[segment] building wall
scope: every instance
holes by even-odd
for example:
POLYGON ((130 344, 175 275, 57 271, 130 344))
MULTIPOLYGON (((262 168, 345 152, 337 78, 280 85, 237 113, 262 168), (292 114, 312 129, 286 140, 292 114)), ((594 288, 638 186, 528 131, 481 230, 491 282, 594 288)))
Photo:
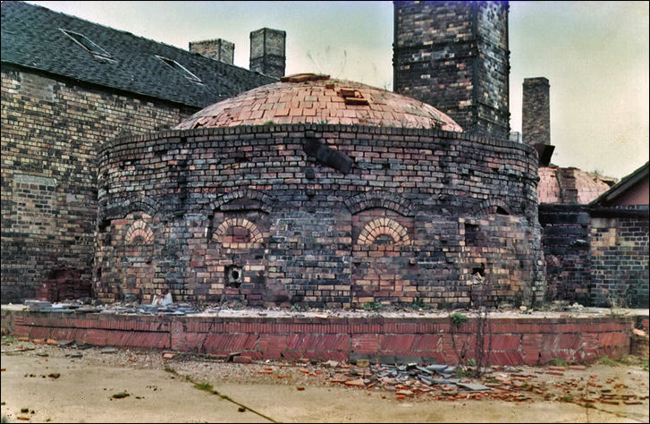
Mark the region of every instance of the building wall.
POLYGON ((543 268, 536 202, 537 163, 533 149, 521 144, 484 139, 442 131, 312 124, 222 128, 179 131, 113 141, 101 154, 99 181, 100 219, 96 269, 96 293, 106 301, 125 291, 145 299, 171 292, 176 300, 205 301, 237 300, 250 305, 362 306, 370 302, 387 304, 423 302, 437 307, 503 302, 529 303, 544 296, 543 268), (153 268, 152 286, 136 283, 148 271, 122 268, 126 262, 153 268), (307 144, 321 143, 327 158, 310 156, 307 144), (353 163, 349 173, 335 169, 344 156, 353 163), (133 241, 141 247, 128 247, 133 241))
POLYGON ((546 264, 547 301, 564 300, 571 302, 577 302, 583 305, 591 305, 591 285, 590 248, 589 244, 590 236, 590 222, 589 209, 587 205, 565 204, 539 204, 539 221, 542 228, 542 244, 544 248, 544 256, 546 264))
POLYGON ((635 207, 624 207, 603 209, 592 212, 590 235, 590 245, 592 280, 592 297, 595 304, 604 306, 648 308, 649 300, 648 287, 650 278, 649 257, 649 233, 648 206, 635 207))
POLYGON ((395 24, 393 64, 394 72, 394 91, 430 104, 453 118, 466 132, 507 139, 509 135, 509 98, 508 4, 504 2, 395 2, 395 24))
POLYGON ((50 276, 53 270, 63 267, 77 270, 83 279, 90 280, 93 258, 97 208, 96 165, 97 154, 102 143, 124 134, 141 134, 175 125, 192 112, 177 106, 81 84, 44 74, 39 74, 3 63, 2 75, 2 303, 15 302, 35 296, 35 292, 50 276))
POLYGON ((539 218, 543 233, 542 240, 546 264, 547 300, 566 300, 587 306, 648 308, 649 259, 648 254, 648 206, 630 206, 606 208, 564 204, 541 204, 539 208, 539 218))

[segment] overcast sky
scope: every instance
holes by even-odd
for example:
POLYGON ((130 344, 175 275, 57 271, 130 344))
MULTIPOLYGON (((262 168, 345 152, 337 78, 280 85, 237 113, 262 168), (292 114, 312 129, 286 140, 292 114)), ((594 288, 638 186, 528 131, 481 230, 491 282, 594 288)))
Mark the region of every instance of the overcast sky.
MULTIPOLYGON (((560 166, 574 166, 586 171, 597 171, 609 176, 620 178, 630 173, 648 161, 649 153, 649 69, 649 2, 510 2, 509 37, 511 56, 510 92, 511 130, 521 132, 522 79, 530 77, 547 77, 550 82, 551 112, 551 144, 556 146, 552 162, 560 166)), ((302 72, 319 72, 392 90, 393 2, 197 2, 101 2, 29 1, 42 6, 187 50, 189 41, 221 38, 235 43, 235 65, 248 68, 249 32, 265 27, 287 31, 286 74, 302 72)))

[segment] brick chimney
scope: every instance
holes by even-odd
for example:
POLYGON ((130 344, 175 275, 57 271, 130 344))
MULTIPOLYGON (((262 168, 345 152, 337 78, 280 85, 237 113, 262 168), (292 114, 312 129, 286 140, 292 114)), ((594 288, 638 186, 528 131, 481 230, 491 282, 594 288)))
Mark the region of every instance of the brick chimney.
POLYGON ((538 154, 540 167, 549 165, 555 147, 550 144, 550 98, 549 91, 550 85, 548 79, 544 77, 524 78, 523 87, 522 112, 522 139, 523 143, 533 146, 536 150, 538 154))
POLYGON ((286 31, 263 28, 250 33, 250 70, 279 78, 284 76, 286 56, 285 53, 285 47, 286 31))
POLYGON ((234 43, 221 39, 215 39, 211 40, 207 40, 194 42, 189 43, 189 51, 199 53, 211 58, 225 63, 232 64, 234 63, 234 50, 235 46, 234 43))
POLYGON ((541 143, 545 145, 550 145, 550 115, 549 82, 547 78, 541 77, 536 78, 525 78, 523 84, 522 119, 522 128, 523 142, 530 145, 541 143))

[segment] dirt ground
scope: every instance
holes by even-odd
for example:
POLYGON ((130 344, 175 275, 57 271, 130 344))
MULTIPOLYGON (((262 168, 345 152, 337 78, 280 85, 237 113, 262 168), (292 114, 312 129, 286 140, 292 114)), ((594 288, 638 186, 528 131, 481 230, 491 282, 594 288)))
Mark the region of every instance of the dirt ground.
POLYGON ((162 352, 140 351, 94 348, 83 349, 36 343, 3 337, 1 363, 2 422, 26 421, 31 422, 648 422, 649 379, 646 359, 629 358, 623 363, 608 362, 581 367, 525 367, 492 369, 483 378, 463 381, 490 385, 490 392, 473 392, 461 389, 440 388, 406 381, 402 384, 368 378, 377 367, 360 367, 343 363, 327 363, 258 361, 251 364, 225 362, 220 359, 175 354, 172 359, 164 359, 162 352))

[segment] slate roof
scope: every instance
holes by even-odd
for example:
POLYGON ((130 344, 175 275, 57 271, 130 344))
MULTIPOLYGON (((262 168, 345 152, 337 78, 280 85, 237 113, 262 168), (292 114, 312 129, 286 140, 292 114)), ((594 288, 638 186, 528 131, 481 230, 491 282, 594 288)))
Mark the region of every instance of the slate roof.
POLYGON ((628 175, 624 177, 607 191, 603 193, 594 200, 590 205, 595 205, 604 206, 612 204, 619 198, 625 194, 643 180, 648 180, 650 173, 650 162, 646 162, 646 163, 628 175))
POLYGON ((3 63, 9 63, 75 79, 81 81, 201 108, 259 86, 278 81, 278 79, 214 60, 201 55, 68 15, 53 11, 43 7, 20 2, 2 2, 1 34, 2 38, 1 59, 3 63), (173 69, 174 62, 166 63, 156 55, 175 61, 200 79, 201 83, 191 81, 181 68, 173 69), (81 34, 87 38, 77 42, 60 29, 71 31, 70 35, 81 34), (86 43, 92 50, 93 44, 87 43, 86 39, 98 46, 96 55, 80 44, 86 43), (105 59, 102 49, 111 57, 105 59))

